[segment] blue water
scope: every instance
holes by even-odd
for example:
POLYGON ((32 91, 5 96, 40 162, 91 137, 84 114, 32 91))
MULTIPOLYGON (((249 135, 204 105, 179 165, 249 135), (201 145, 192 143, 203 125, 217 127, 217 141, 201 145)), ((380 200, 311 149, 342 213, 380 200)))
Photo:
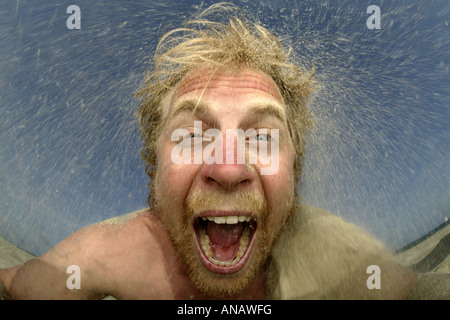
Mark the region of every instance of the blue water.
MULTIPOLYGON (((157 38, 214 1, 10 1, 2 1, 0 8, 0 235, 33 254, 41 254, 75 231, 89 224, 145 207, 148 181, 139 152, 141 144, 136 116, 138 101, 131 96, 142 83, 142 73, 150 66, 157 38), (81 11, 81 30, 69 30, 66 26, 67 6, 77 4, 81 11)), ((366 8, 372 3, 361 1, 278 1, 234 1, 291 46, 299 62, 307 67, 315 66, 317 78, 322 85, 311 107, 316 117, 316 130, 308 137, 309 145, 299 191, 305 202, 328 209, 366 228, 396 250, 413 241, 447 220, 450 215, 450 131, 449 127, 450 85, 449 67, 450 53, 450 5, 449 1, 376 1, 381 10, 381 29, 368 29, 366 8)))

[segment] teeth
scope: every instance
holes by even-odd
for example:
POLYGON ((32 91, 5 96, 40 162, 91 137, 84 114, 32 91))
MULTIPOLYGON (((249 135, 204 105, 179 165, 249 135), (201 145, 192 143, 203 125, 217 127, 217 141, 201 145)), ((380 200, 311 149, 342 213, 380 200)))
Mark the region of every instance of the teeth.
POLYGON ((218 224, 235 224, 239 222, 250 221, 252 217, 248 216, 223 216, 221 217, 203 217, 201 218, 205 221, 207 220, 212 221, 218 224))
MULTIPOLYGON (((250 239, 250 228, 245 228, 241 237, 239 241, 239 248, 236 255, 235 259, 232 261, 219 261, 215 259, 212 255, 212 247, 214 247, 214 244, 212 244, 206 232, 205 228, 199 228, 200 243, 202 250, 206 256, 213 264, 226 267, 236 265, 240 260, 245 253, 247 249, 250 239)), ((238 216, 231 216, 209 217, 202 217, 202 221, 210 221, 214 222, 218 224, 235 224, 243 222, 249 222, 252 218, 249 216, 240 215, 238 216)))
POLYGON ((227 217, 209 217, 207 218, 209 221, 213 221, 218 224, 225 224, 227 221, 227 217))
POLYGON ((240 239, 238 253, 233 261, 219 261, 215 259, 212 256, 211 250, 211 246, 213 246, 210 241, 209 237, 204 229, 199 229, 200 241, 201 246, 204 253, 209 260, 213 263, 220 266, 227 266, 225 267, 236 265, 240 260, 246 251, 249 243, 250 237, 250 230, 246 229, 243 233, 240 239))

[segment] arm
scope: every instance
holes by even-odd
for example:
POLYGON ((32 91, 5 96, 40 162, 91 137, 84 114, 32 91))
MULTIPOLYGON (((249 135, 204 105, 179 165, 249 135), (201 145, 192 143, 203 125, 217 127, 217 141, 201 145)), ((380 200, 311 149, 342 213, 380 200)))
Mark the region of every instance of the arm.
POLYGON ((11 274, 16 271, 12 270, 15 268, 7 268, 9 269, 4 268, 2 269, 0 269, 0 300, 5 300, 10 299, 10 296, 5 286, 5 284, 10 282, 10 274, 11 274))
POLYGON ((9 266, 22 261, 27 261, 10 268, 0 269, 0 295, 0 299, 10 298, 15 299, 89 299, 102 297, 101 292, 108 291, 108 279, 103 279, 105 273, 101 266, 112 264, 107 256, 117 256, 117 254, 111 254, 112 248, 120 251, 120 242, 125 243, 128 239, 118 239, 118 233, 123 234, 123 224, 137 214, 135 213, 113 219, 90 226, 76 232, 68 237, 42 256, 32 259, 28 257, 14 261, 9 261, 9 266), (67 267, 75 265, 79 267, 81 278, 81 290, 70 286, 74 281, 75 272, 67 267), (69 289, 67 284, 69 281, 69 289))
POLYGON ((75 233, 64 240, 52 249, 43 255, 11 268, 4 269, 0 269, 0 281, 4 284, 3 292, 0 296, 3 298, 20 299, 79 299, 100 298, 101 296, 96 290, 96 285, 92 280, 90 276, 96 273, 83 272, 83 285, 81 289, 69 289, 66 284, 68 279, 71 275, 66 273, 68 266, 76 264, 87 270, 92 269, 88 258, 93 247, 92 241, 95 234, 91 228, 86 228, 75 233))

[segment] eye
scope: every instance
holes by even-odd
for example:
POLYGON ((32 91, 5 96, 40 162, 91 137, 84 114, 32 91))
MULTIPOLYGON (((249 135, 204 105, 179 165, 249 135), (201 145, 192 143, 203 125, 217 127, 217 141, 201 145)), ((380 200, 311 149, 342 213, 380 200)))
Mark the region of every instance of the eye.
POLYGON ((264 130, 261 132, 255 133, 255 134, 248 137, 249 139, 249 141, 255 141, 270 142, 272 138, 270 134, 264 130))
POLYGON ((185 137, 184 135, 184 139, 193 139, 202 138, 202 134, 200 133, 195 132, 192 132, 188 133, 185 137))
POLYGON ((271 140, 271 136, 269 134, 265 133, 260 133, 256 135, 256 140, 259 141, 269 141, 271 140))

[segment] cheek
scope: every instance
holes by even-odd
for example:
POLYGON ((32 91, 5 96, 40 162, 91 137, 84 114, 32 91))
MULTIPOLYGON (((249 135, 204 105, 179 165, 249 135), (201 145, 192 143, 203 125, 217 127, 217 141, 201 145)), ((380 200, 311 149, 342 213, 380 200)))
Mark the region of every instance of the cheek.
POLYGON ((177 193, 178 180, 176 183, 170 183, 171 181, 174 182, 173 177, 175 177, 176 173, 170 161, 170 146, 166 143, 162 143, 159 140, 157 151, 157 165, 155 179, 154 183, 155 193, 160 206, 167 204, 167 199, 177 193))
POLYGON ((294 186, 291 177, 291 173, 289 177, 277 179, 271 179, 265 183, 265 190, 270 210, 277 210, 275 211, 283 210, 288 207, 289 207, 293 200, 294 190, 294 186))
POLYGON ((295 191, 293 171, 293 157, 289 156, 284 159, 285 160, 280 159, 279 171, 274 175, 261 176, 261 178, 266 197, 268 202, 269 210, 274 213, 274 219, 278 217, 282 220, 284 214, 288 214, 293 204, 295 191))
POLYGON ((155 187, 155 194, 158 201, 163 207, 170 206, 170 210, 177 210, 183 208, 190 187, 195 176, 195 165, 183 164, 176 164, 171 161, 171 145, 167 144, 158 149, 158 163, 156 172, 155 187))

